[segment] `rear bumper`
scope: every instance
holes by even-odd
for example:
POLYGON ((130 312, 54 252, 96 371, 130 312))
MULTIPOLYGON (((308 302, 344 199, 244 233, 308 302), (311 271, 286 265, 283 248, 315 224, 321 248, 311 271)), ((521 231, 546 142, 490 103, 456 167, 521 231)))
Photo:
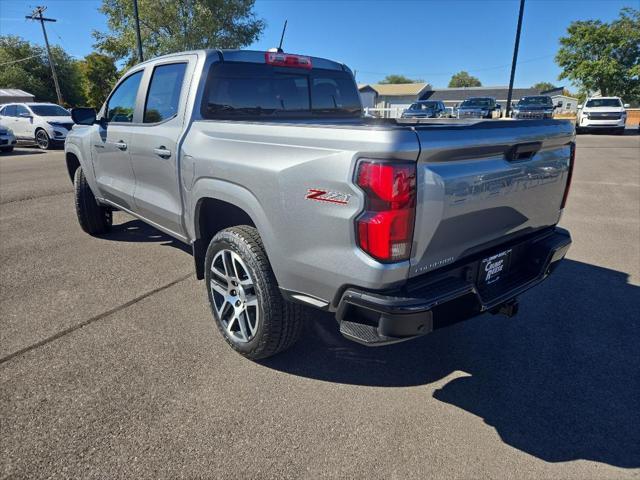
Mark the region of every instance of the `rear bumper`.
POLYGON ((376 292, 350 288, 343 293, 336 314, 341 333, 347 338, 369 346, 383 345, 406 340, 429 333, 435 329, 473 317, 487 311, 513 313, 517 308, 515 297, 541 282, 552 272, 569 249, 571 238, 567 231, 559 228, 552 228, 481 252, 440 272, 435 272, 409 280, 404 286, 395 290, 376 292), (513 258, 509 273, 499 283, 483 287, 476 281, 482 259, 506 249, 511 249, 513 258))

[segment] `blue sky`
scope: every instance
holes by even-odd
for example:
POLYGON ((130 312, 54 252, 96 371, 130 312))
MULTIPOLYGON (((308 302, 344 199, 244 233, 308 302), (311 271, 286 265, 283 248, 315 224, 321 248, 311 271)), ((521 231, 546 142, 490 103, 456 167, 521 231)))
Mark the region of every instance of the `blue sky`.
MULTIPOLYGON (((284 46, 285 51, 326 57, 344 62, 357 72, 357 81, 363 83, 374 83, 388 74, 396 73, 426 80, 435 86, 446 86, 452 73, 465 69, 489 86, 508 84, 519 2, 515 0, 433 0, 397 1, 283 0, 257 0, 255 10, 268 24, 260 40, 249 48, 264 50, 277 45, 284 20, 289 20, 284 46)), ((515 85, 524 87, 543 81, 557 82, 559 71, 553 60, 560 38, 571 21, 583 19, 613 20, 623 6, 639 7, 639 0, 527 0, 515 85)), ((93 29, 106 29, 105 17, 97 10, 101 2, 96 0, 0 0, 0 35, 15 34, 38 43, 44 42, 39 25, 25 20, 23 16, 42 3, 48 7, 47 15, 58 19, 58 23, 48 24, 50 42, 59 44, 74 56, 82 57, 91 51, 93 40, 90 34, 93 29)))

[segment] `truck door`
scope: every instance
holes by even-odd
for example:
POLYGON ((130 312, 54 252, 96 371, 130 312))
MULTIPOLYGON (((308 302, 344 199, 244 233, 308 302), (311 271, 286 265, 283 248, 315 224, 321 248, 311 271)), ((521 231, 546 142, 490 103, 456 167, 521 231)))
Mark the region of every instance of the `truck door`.
POLYGON ((103 113, 103 123, 92 127, 94 131, 91 137, 95 175, 99 188, 101 197, 130 210, 134 210, 133 199, 133 193, 135 189, 135 178, 131 164, 130 152, 131 134, 131 125, 133 124, 139 88, 144 71, 139 70, 120 82, 108 100, 103 113))
POLYGON ((182 57, 175 57, 147 68, 144 83, 146 90, 142 122, 132 126, 131 160, 136 180, 135 200, 136 210, 140 215, 161 227, 181 236, 185 233, 182 224, 182 205, 178 172, 178 140, 184 129, 189 80, 191 77, 196 57, 189 55, 182 57))

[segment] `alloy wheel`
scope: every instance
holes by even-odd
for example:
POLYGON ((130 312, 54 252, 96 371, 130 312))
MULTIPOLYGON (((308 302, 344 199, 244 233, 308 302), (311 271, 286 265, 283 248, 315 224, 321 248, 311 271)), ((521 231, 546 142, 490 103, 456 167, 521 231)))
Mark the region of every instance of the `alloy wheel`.
POLYGON ((43 149, 44 150, 48 149, 50 140, 47 134, 44 130, 39 130, 36 135, 36 142, 39 148, 43 149))
POLYGON ((211 278, 210 287, 216 314, 229 338, 236 343, 247 343, 255 337, 259 324, 259 310, 256 289, 248 268, 240 256, 232 250, 223 249, 216 253, 211 265, 211 278))

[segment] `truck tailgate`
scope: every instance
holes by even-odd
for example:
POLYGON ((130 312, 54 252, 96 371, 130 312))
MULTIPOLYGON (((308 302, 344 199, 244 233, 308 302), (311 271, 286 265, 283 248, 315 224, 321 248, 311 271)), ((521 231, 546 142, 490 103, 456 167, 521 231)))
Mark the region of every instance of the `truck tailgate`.
POLYGON ((513 236, 558 223, 561 204, 568 176, 570 145, 574 138, 574 127, 567 121, 504 121, 480 122, 476 124, 415 126, 415 130, 421 147, 417 169, 418 195, 414 239, 409 276, 415 276, 453 263, 486 246, 493 245, 513 236))

